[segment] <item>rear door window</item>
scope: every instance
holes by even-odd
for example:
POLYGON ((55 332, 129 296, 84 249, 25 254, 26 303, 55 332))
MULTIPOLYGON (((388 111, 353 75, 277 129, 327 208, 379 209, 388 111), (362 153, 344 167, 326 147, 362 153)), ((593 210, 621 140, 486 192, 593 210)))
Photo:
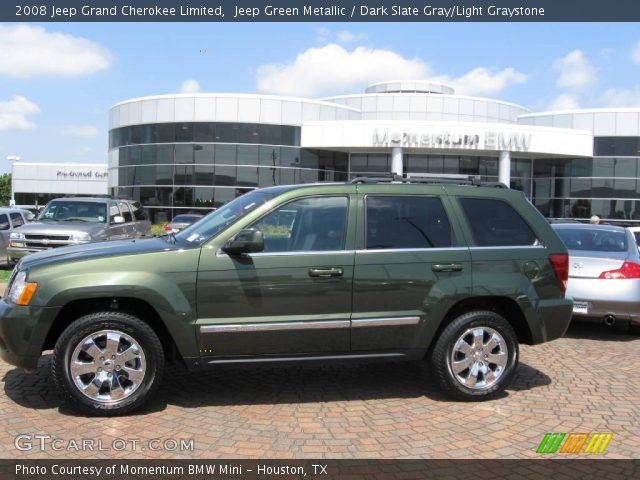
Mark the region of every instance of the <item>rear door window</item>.
POLYGON ((366 249, 407 249, 440 248, 452 247, 452 237, 450 223, 440 199, 436 197, 406 196, 383 196, 367 195, 366 200, 366 218, 367 226, 366 249))
POLYGON ((496 199, 472 198, 460 198, 459 200, 474 238, 474 245, 484 247, 517 246, 531 246, 539 243, 534 232, 518 212, 507 202, 496 199))
POLYGON ((125 202, 119 202, 119 207, 123 217, 124 217, 126 223, 128 223, 132 221, 132 214, 128 204, 125 202))

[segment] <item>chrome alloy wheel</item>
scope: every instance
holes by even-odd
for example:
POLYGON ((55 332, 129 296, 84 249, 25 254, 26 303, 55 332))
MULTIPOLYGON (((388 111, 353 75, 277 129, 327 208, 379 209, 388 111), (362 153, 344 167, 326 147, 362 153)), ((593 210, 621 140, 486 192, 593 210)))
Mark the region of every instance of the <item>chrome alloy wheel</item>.
POLYGON ((505 339, 495 329, 488 327, 476 327, 467 329, 458 339, 453 347, 450 359, 450 366, 455 378, 465 387, 476 390, 481 390, 489 388, 497 382, 505 371, 509 355, 505 339))
POLYGON ((75 385, 82 394, 95 401, 106 404, 117 402, 130 396, 139 388, 145 376, 146 364, 144 352, 138 343, 130 336, 118 330, 101 330, 88 335, 77 345, 70 359, 69 371, 75 385))

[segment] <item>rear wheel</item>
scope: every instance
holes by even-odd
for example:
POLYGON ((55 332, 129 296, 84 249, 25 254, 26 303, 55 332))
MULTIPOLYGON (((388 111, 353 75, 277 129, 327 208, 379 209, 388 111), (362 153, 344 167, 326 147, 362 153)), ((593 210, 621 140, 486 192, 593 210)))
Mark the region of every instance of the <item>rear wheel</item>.
POLYGON ((119 312, 100 312, 83 316, 68 326, 56 343, 52 367, 53 378, 64 399, 75 408, 91 415, 106 416, 125 414, 141 406, 152 394, 160 382, 164 364, 164 354, 158 336, 145 322, 132 315, 119 312))
POLYGON ((446 392, 456 399, 469 401, 486 400, 494 397, 504 390, 511 380, 518 362, 518 342, 512 327, 502 316, 490 311, 472 311, 457 317, 443 330, 433 350, 431 359, 438 381, 446 392))

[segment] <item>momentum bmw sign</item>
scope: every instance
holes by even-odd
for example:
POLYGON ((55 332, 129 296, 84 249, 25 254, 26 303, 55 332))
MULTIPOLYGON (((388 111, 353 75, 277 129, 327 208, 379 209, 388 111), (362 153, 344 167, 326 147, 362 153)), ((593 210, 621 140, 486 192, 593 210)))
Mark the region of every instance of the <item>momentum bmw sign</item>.
POLYGON ((404 131, 398 130, 374 129, 372 146, 434 148, 465 148, 470 149, 493 150, 528 151, 531 144, 532 133, 488 131, 477 133, 454 130, 446 130, 438 129, 434 131, 429 130, 425 131, 410 130, 404 131))

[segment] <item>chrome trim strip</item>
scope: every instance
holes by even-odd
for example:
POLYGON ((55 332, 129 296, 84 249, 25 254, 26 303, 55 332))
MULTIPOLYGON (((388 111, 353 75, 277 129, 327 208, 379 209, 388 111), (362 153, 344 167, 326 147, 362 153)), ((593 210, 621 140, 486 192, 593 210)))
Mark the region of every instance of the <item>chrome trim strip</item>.
POLYGON ((525 245, 521 246, 469 246, 470 250, 494 250, 515 249, 543 249, 547 247, 544 245, 525 245))
POLYGON ((431 252, 454 251, 462 251, 469 250, 469 247, 446 247, 444 248, 413 248, 399 249, 395 248, 385 249, 362 249, 356 250, 356 253, 379 253, 383 252, 386 253, 409 252, 431 252))
POLYGON ((299 251, 277 252, 263 252, 251 253, 246 255, 248 257, 278 256, 292 256, 315 255, 324 255, 347 254, 353 254, 356 252, 353 250, 334 250, 332 251, 299 251))
POLYGON ((200 333, 226 333, 249 332, 278 331, 303 330, 332 329, 349 328, 351 323, 347 320, 332 320, 328 321, 289 322, 267 323, 226 324, 200 326, 200 333))
POLYGON ((406 357, 406 354, 400 353, 382 353, 380 354, 356 354, 316 356, 303 356, 281 357, 257 357, 251 358, 229 359, 211 360, 206 363, 211 364, 234 364, 247 363, 245 364, 256 363, 283 362, 315 361, 324 360, 337 360, 358 359, 381 358, 399 358, 406 357))
POLYGON ((352 319, 352 327, 357 328, 379 327, 394 326, 411 326, 419 324, 421 318, 417 316, 412 316, 410 317, 394 317, 378 318, 356 319, 352 319))

